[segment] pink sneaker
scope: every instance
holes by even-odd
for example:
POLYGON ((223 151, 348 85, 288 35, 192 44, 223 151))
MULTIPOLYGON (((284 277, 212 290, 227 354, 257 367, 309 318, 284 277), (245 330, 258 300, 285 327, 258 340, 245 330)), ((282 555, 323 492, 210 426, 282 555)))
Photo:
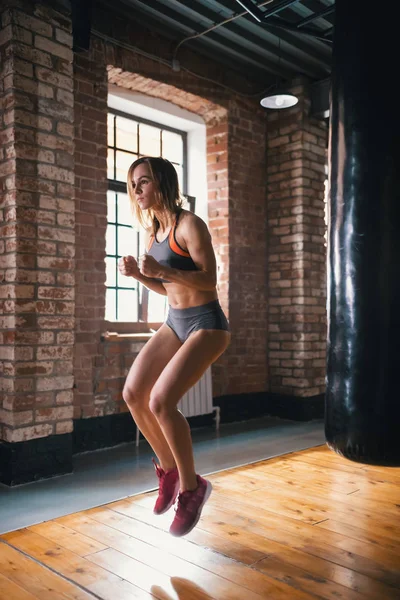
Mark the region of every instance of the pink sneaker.
POLYGON ((179 476, 177 468, 170 469, 165 471, 152 459, 154 464, 157 476, 159 479, 159 493, 153 510, 153 514, 160 515, 166 512, 174 503, 178 494, 179 488, 179 476))
POLYGON ((194 490, 181 492, 178 497, 175 517, 170 527, 169 531, 173 536, 180 537, 185 535, 191 531, 196 525, 200 518, 202 509, 205 503, 211 494, 212 488, 212 483, 198 475, 197 476, 198 487, 194 490))

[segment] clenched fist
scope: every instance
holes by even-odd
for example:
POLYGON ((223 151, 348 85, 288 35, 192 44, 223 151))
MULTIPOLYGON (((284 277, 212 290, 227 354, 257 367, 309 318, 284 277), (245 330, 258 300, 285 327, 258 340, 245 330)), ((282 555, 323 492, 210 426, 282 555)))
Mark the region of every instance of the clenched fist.
POLYGON ((162 278, 162 271, 163 267, 150 255, 144 254, 139 259, 139 269, 141 274, 147 277, 152 278, 162 278))
POLYGON ((135 258, 131 256, 120 257, 118 264, 119 271, 122 275, 127 276, 131 276, 136 278, 140 273, 139 268, 137 262, 135 258))

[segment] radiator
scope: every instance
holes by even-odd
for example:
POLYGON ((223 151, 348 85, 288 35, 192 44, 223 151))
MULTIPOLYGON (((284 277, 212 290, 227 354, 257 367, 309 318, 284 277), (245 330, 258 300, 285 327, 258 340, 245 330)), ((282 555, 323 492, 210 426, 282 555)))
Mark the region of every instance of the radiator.
MULTIPOLYGON (((209 414, 215 412, 216 429, 219 430, 220 418, 220 407, 213 407, 212 386, 211 367, 209 367, 196 384, 186 392, 178 404, 178 407, 185 417, 189 417, 209 414)), ((139 446, 139 429, 136 427, 136 446, 139 446)))
POLYGON ((188 417, 207 414, 213 412, 212 384, 211 379, 211 368, 208 368, 201 378, 182 398, 178 405, 178 407, 185 416, 188 417))

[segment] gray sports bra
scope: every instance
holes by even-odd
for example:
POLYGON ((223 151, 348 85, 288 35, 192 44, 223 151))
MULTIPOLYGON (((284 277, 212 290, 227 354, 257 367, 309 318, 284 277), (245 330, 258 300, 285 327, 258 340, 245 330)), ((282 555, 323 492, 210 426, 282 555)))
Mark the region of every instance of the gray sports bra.
MULTIPOLYGON (((191 257, 189 253, 180 247, 176 239, 176 228, 178 223, 179 217, 181 213, 176 214, 176 218, 168 236, 162 242, 158 242, 155 235, 152 235, 150 239, 150 243, 147 254, 151 256, 163 266, 167 266, 178 270, 197 271, 198 269, 191 257)), ((169 283, 166 280, 158 279, 158 281, 169 283)))

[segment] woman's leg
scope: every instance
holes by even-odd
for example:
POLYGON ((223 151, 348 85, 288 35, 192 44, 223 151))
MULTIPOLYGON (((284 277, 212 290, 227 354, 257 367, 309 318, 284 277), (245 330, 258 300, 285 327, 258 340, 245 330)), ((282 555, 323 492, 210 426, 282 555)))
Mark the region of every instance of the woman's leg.
POLYGON ((165 323, 147 343, 135 360, 128 374, 123 391, 123 397, 137 426, 149 443, 158 458, 161 467, 165 470, 175 467, 175 460, 167 441, 156 418, 149 408, 150 393, 161 372, 182 345, 178 338, 165 323))
POLYGON ((200 330, 192 333, 168 363, 154 385, 150 397, 150 409, 157 418, 162 431, 174 457, 179 473, 181 491, 194 490, 197 486, 190 429, 185 417, 177 410, 177 404, 182 397, 200 378, 206 370, 226 349, 230 340, 230 333, 222 330, 200 330))

